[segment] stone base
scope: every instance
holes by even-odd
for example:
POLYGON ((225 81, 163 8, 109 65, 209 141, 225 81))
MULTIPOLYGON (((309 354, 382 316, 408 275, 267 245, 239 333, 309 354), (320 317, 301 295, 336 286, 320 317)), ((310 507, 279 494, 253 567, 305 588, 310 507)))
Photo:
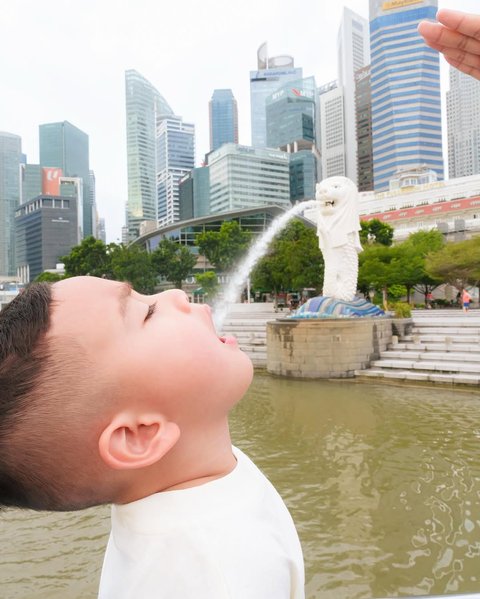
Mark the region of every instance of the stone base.
POLYGON ((385 317, 374 318, 308 319, 303 320, 285 319, 267 322, 267 371, 273 374, 296 378, 346 378, 355 376, 355 370, 368 368, 371 362, 379 357, 381 351, 385 351, 392 338, 392 320, 385 317))

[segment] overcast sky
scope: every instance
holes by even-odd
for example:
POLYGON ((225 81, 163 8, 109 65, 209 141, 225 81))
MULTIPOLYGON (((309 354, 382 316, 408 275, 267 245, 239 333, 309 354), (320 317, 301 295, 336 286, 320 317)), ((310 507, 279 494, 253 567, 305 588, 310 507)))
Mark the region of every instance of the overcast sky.
MULTIPOLYGON (((344 5, 368 19, 368 0, 182 0, 167 1, 149 0, 13 0, 3 3, 0 24, 0 130, 21 135, 22 148, 30 163, 38 162, 38 124, 68 120, 88 134, 90 139, 90 165, 96 174, 98 211, 107 220, 107 241, 118 241, 124 221, 124 208, 127 196, 124 78, 124 70, 135 68, 156 87, 177 114, 196 125, 197 165, 209 149, 208 102, 215 88, 231 88, 238 102, 240 143, 250 144, 249 71, 256 69, 256 51, 261 42, 268 41, 270 55, 289 54, 295 58, 295 65, 303 67, 304 76, 314 75, 318 85, 336 78, 336 38, 344 5)), ((479 0, 440 0, 439 6, 479 13, 479 0)))

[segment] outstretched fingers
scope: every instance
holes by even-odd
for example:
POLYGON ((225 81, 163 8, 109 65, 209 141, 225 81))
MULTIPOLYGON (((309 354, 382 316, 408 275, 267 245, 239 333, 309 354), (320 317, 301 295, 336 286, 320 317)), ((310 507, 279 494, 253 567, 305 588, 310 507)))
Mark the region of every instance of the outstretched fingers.
POLYGON ((428 46, 443 52, 447 49, 456 49, 469 54, 476 55, 480 58, 480 39, 475 39, 471 37, 454 30, 452 30, 439 23, 435 23, 424 21, 418 25, 418 31, 423 37, 428 46))
POLYGON ((478 40, 480 40, 480 15, 466 13, 448 9, 439 9, 436 16, 437 20, 450 30, 454 30, 471 38, 478 40))

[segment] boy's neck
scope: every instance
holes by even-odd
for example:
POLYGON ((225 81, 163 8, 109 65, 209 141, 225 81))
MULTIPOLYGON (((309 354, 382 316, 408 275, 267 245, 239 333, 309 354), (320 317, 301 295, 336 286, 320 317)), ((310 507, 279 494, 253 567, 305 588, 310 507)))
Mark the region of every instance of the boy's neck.
POLYGON ((201 485, 229 474, 236 467, 236 459, 233 454, 227 417, 223 422, 212 425, 209 429, 195 430, 185 435, 183 431, 178 442, 160 462, 142 472, 137 472, 118 503, 128 503, 159 492, 184 489, 201 485))

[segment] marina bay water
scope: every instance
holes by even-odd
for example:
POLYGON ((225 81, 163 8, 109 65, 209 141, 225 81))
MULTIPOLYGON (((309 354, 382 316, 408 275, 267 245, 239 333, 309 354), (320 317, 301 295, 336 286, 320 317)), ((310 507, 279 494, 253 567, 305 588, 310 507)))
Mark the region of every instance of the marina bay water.
MULTIPOLYGON (((231 425, 233 442, 249 454, 270 478, 287 502, 298 528, 305 552, 307 599, 347 599, 479 592, 480 584, 480 394, 440 389, 381 386, 351 382, 304 381, 275 378, 257 372, 251 389, 232 414, 231 425)), ((109 508, 103 507, 77 513, 49 514, 10 510, 0 513, 0 595, 2 599, 94 599, 108 532, 109 508)))

